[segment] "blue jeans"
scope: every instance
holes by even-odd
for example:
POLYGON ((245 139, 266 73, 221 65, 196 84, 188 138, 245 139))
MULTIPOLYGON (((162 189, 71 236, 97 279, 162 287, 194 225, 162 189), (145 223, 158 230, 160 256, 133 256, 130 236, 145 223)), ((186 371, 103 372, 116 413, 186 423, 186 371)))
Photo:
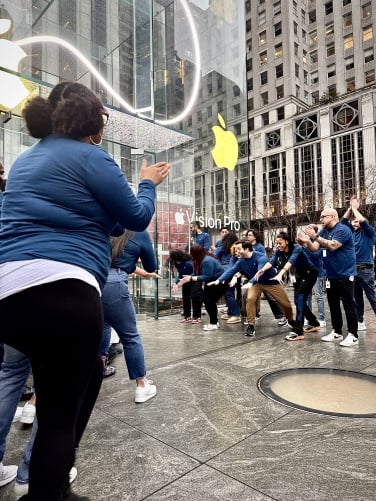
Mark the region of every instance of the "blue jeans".
MULTIPOLYGON (((7 345, 4 345, 4 357, 2 369, 0 372, 0 462, 2 461, 6 447, 6 439, 19 401, 31 370, 31 364, 29 358, 19 351, 7 345)), ((32 448, 37 429, 37 421, 35 417, 32 433, 30 437, 23 456, 23 463, 18 467, 17 478, 17 482, 22 483, 28 483, 29 479, 29 466, 32 448)))
POLYGON ((107 355, 109 346, 111 331, 111 326, 117 332, 124 349, 124 355, 130 380, 143 378, 146 374, 146 369, 144 351, 141 338, 137 329, 135 309, 128 288, 128 277, 125 272, 115 269, 110 269, 107 281, 103 291, 102 298, 104 321, 104 328, 102 342, 100 349, 100 355, 107 355))
POLYGON ((375 277, 373 268, 367 268, 361 269, 357 268, 357 275, 355 278, 355 283, 354 296, 356 304, 359 323, 364 321, 364 307, 363 290, 369 302, 375 314, 376 314, 376 305, 375 282, 375 277))
MULTIPOLYGON (((325 321, 325 304, 323 288, 324 279, 322 277, 318 277, 314 286, 313 287, 312 291, 314 292, 316 299, 318 316, 318 320, 321 321, 325 321)), ((310 294, 307 301, 308 306, 312 311, 312 294, 310 294)))

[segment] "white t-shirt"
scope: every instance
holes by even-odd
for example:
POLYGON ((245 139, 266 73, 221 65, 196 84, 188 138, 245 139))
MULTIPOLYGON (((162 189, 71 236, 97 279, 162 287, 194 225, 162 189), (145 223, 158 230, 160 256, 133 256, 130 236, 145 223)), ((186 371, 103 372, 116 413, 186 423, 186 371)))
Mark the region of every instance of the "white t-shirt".
POLYGON ((99 285, 95 277, 87 271, 77 266, 57 261, 41 259, 35 259, 33 260, 13 261, 0 264, 0 300, 29 288, 44 284, 53 282, 64 279, 77 279, 83 281, 97 289, 100 295, 101 294, 99 285))

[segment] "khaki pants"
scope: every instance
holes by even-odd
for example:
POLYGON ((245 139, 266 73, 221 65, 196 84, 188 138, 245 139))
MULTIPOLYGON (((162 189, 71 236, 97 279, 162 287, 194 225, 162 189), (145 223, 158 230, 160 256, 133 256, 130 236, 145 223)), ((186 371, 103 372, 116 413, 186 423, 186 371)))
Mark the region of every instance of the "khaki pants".
POLYGON ((247 318, 248 324, 254 325, 256 316, 256 306, 262 292, 266 292, 270 294, 278 303, 284 311, 285 317, 289 320, 293 320, 293 312, 292 305, 288 297, 283 285, 267 285, 256 283, 248 289, 247 300, 246 304, 247 318))

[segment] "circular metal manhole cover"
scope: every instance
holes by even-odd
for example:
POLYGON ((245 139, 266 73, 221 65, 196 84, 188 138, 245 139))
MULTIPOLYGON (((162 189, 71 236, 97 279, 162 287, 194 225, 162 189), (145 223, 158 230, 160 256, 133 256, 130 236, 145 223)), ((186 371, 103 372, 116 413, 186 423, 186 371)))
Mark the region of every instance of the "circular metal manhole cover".
POLYGON ((318 368, 294 368, 275 372, 262 376, 258 381, 258 388, 266 397, 290 407, 309 412, 336 416, 357 417, 376 417, 376 376, 369 375, 362 373, 336 369, 318 368))

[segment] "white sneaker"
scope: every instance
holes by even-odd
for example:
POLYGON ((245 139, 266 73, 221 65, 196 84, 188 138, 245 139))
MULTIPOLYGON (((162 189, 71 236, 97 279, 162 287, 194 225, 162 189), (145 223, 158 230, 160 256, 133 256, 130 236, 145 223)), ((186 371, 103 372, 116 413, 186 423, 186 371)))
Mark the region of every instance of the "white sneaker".
POLYGON ((326 321, 325 320, 321 320, 320 322, 319 320, 320 326, 321 327, 326 327, 326 321))
POLYGON ((14 465, 12 465, 4 466, 2 462, 0 462, 0 487, 4 486, 11 482, 16 478, 18 466, 14 465))
POLYGON ((211 323, 207 324, 203 326, 203 330, 207 331, 218 330, 218 324, 209 324, 211 323))
MULTIPOLYGON (((28 494, 29 487, 29 483, 19 483, 16 481, 13 488, 13 491, 17 499, 27 494, 28 494)), ((74 482, 77 477, 78 473, 78 472, 76 467, 72 467, 69 473, 69 482, 70 484, 74 482)))
POLYGON ((336 341, 339 340, 339 341, 343 340, 343 336, 342 335, 337 333, 333 330, 328 334, 326 335, 321 337, 321 341, 330 342, 336 341))
POLYGON ((22 414, 23 408, 22 406, 18 406, 17 408, 12 422, 14 423, 19 421, 22 414))
POLYGON ((367 330, 367 328, 365 323, 364 321, 362 322, 358 322, 358 331, 363 331, 367 330))
POLYGON ((135 403, 143 403, 154 397, 157 393, 157 390, 155 385, 154 385, 152 380, 150 380, 146 379, 146 383, 144 387, 138 386, 136 387, 135 394, 135 403))
POLYGON ((358 338, 353 335, 353 334, 349 332, 347 336, 344 340, 339 343, 341 345, 339 346, 348 347, 353 346, 358 344, 359 342, 358 338))
POLYGON ((26 424, 32 424, 34 420, 36 413, 36 407, 28 402, 24 405, 21 416, 19 420, 21 423, 26 424))

